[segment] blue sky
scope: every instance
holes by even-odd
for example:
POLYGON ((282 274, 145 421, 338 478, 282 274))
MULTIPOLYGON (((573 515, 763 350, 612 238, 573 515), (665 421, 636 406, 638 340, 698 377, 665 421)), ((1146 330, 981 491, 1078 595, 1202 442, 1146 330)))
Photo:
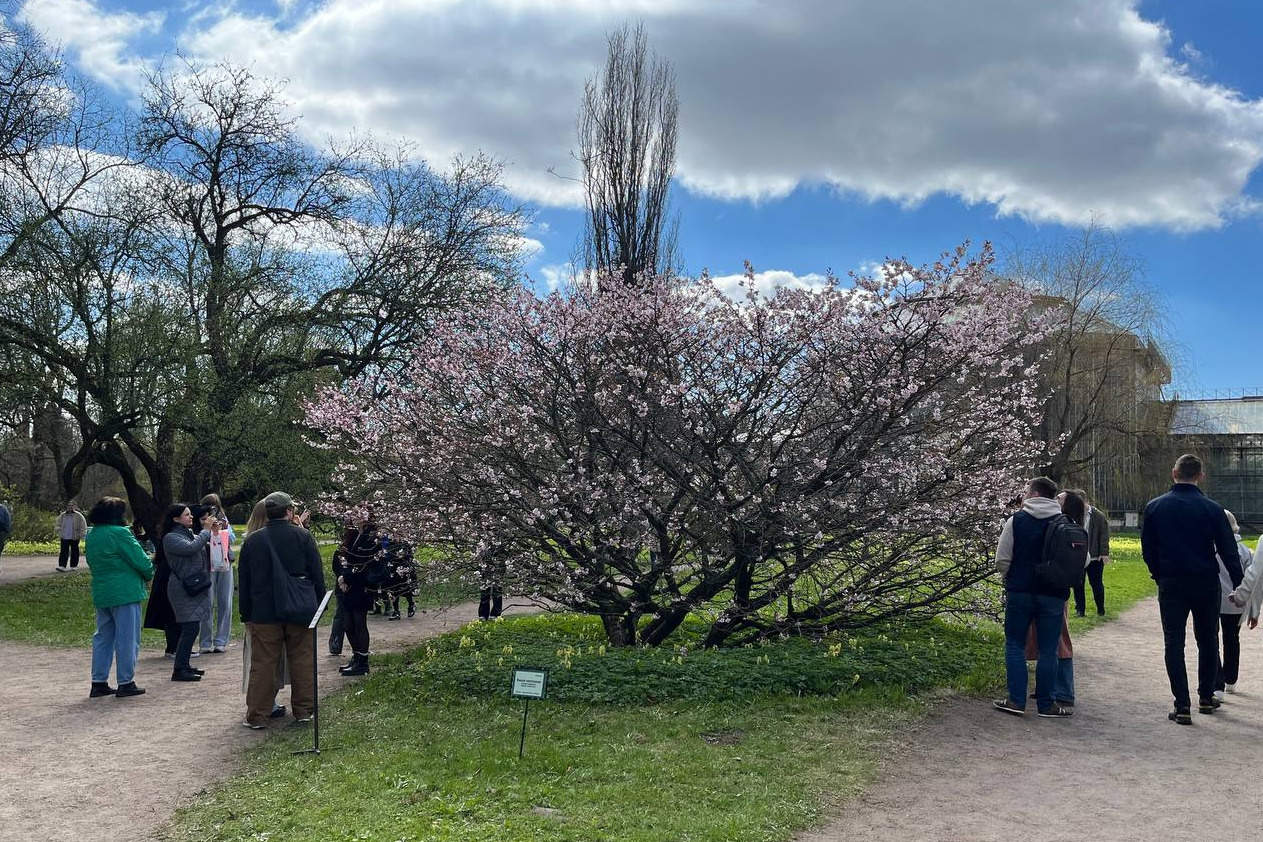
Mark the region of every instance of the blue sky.
POLYGON ((312 139, 359 130, 404 139, 434 164, 477 148, 506 159, 509 187, 538 210, 529 272, 542 287, 565 270, 582 222, 572 185, 547 170, 572 171, 573 120, 583 82, 604 56, 604 33, 627 20, 642 20, 658 53, 674 64, 681 101, 680 174, 675 196, 687 269, 737 273, 746 259, 779 279, 861 268, 895 255, 924 261, 966 239, 1022 243, 1055 238, 1094 217, 1119 231, 1145 263, 1149 281, 1163 291, 1187 366, 1179 385, 1184 393, 1263 386, 1247 343, 1263 314, 1258 268, 1263 262, 1263 62, 1254 46, 1263 34, 1263 4, 1252 0, 881 0, 243 0, 236 2, 133 0, 24 0, 12 8, 63 46, 70 61, 125 99, 134 98, 144 68, 176 49, 198 59, 225 58, 289 80, 289 93, 312 139))

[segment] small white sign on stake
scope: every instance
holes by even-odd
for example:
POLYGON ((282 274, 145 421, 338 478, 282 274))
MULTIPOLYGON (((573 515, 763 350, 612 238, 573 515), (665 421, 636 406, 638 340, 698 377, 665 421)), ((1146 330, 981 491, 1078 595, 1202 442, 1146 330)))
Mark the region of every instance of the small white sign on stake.
POLYGON ((548 674, 546 670, 538 669, 513 669, 512 697, 527 699, 543 699, 546 695, 548 674))
POLYGON ((529 707, 531 699, 540 700, 546 698, 548 671, 543 669, 514 669, 511 694, 512 698, 520 698, 524 700, 524 706, 521 735, 519 746, 519 760, 523 757, 529 707))

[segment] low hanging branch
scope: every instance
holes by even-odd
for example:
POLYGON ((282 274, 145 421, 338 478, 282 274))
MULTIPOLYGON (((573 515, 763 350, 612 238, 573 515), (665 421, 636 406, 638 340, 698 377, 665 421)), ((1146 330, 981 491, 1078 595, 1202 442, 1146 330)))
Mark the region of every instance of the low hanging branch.
POLYGON ((989 246, 973 261, 962 247, 929 268, 888 263, 882 278, 728 299, 706 278, 694 282, 598 284, 540 300, 527 291, 508 292, 479 313, 454 313, 413 349, 412 362, 400 375, 326 391, 309 407, 308 422, 348 456, 334 482, 346 491, 328 504, 338 514, 367 513, 407 540, 434 547, 442 560, 473 578, 492 572, 518 593, 532 593, 566 609, 601 616, 612 644, 661 644, 692 612, 710 618, 710 646, 784 633, 816 634, 878 621, 960 608, 960 593, 986 575, 999 510, 1036 454, 1029 428, 1038 408, 1027 360, 1039 339, 1022 290, 988 281, 989 246))

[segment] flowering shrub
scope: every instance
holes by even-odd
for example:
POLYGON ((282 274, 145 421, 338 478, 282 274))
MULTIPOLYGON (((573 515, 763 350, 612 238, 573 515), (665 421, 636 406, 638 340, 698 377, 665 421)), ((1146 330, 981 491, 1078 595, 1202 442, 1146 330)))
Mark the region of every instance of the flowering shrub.
POLYGON ((990 248, 972 260, 963 246, 930 267, 888 262, 880 278, 833 279, 824 288, 727 298, 706 278, 694 281, 598 284, 541 299, 525 290, 508 291, 479 310, 448 315, 414 350, 408 368, 323 392, 309 407, 308 422, 347 457, 333 481, 342 491, 326 503, 336 514, 373 513, 393 533, 437 550, 448 566, 601 618, 610 644, 661 643, 694 611, 709 617, 708 646, 782 634, 818 634, 882 621, 970 608, 959 596, 987 574, 1000 511, 1037 454, 1029 431, 1036 409, 1029 363, 1039 337, 1028 321, 1028 299, 1022 291, 989 279, 990 248))

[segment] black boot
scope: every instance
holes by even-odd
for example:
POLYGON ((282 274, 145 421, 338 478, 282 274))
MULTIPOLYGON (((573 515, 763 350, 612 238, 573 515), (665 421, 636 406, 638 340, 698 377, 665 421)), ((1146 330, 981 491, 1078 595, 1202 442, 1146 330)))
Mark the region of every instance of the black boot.
POLYGON ((132 682, 120 684, 117 690, 117 696, 120 698, 141 695, 145 693, 145 689, 138 687, 133 680, 132 682))
POLYGON ((108 682, 92 682, 89 698, 94 698, 114 695, 116 692, 115 688, 109 686, 108 682))
POLYGON ((203 676, 196 671, 191 669, 176 669, 172 675, 172 681, 187 682, 193 682, 200 681, 203 676))
POLYGON ((342 669, 341 674, 346 677, 350 677, 366 675, 369 673, 369 665, 368 656, 356 653, 353 658, 347 669, 342 669))

